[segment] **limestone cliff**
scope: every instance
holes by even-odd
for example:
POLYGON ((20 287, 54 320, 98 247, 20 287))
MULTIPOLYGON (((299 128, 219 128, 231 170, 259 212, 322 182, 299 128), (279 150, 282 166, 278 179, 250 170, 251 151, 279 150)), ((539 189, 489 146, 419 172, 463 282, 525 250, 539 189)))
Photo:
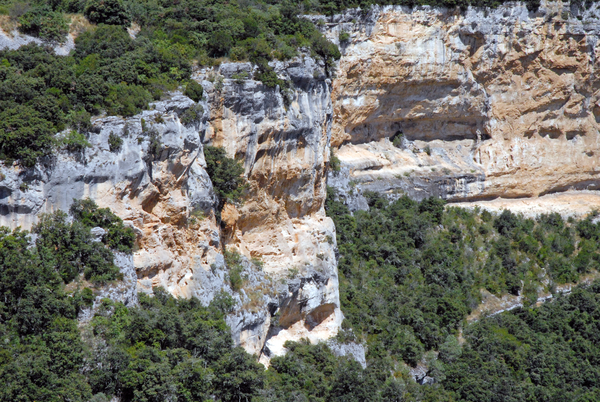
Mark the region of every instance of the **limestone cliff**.
POLYGON ((176 296, 187 297, 195 296, 207 304, 221 290, 233 294, 237 306, 228 319, 235 340, 250 352, 263 355, 266 363, 270 355, 284 353, 283 342, 307 336, 315 341, 335 336, 341 322, 335 249, 335 228, 323 209, 331 116, 330 85, 321 66, 308 56, 273 66, 294 88, 284 93, 277 88, 268 88, 253 79, 250 64, 225 64, 217 69, 198 71, 195 76, 205 88, 206 98, 198 104, 177 92, 151 105, 151 109, 131 118, 99 117, 93 121, 94 128, 88 135, 90 147, 76 153, 64 149, 30 169, 23 169, 17 165, 0 165, 0 225, 30 228, 40 213, 68 209, 73 199, 92 198, 102 207, 110 207, 137 233, 137 249, 133 256, 138 291, 151 292, 153 286, 162 286, 176 296), (215 217, 216 198, 204 166, 204 144, 223 146, 231 156, 243 161, 250 188, 243 204, 225 206, 222 226, 215 217), (224 249, 235 250, 242 254, 242 287, 232 290, 223 253, 224 249), (124 139, 119 149, 111 149, 109 142, 111 134, 124 139), (242 78, 231 75, 246 71, 242 78))
MULTIPOLYGON (((336 334, 342 319, 339 303, 335 227, 323 210, 327 180, 354 209, 367 207, 362 192, 372 189, 395 197, 405 193, 417 198, 435 194, 456 201, 542 196, 569 189, 594 190, 600 185, 599 82, 596 76, 600 13, 595 6, 583 13, 558 3, 550 3, 531 13, 519 3, 486 10, 441 10, 429 8, 374 7, 366 13, 357 9, 325 20, 324 31, 336 43, 342 30, 351 38, 340 45, 343 55, 333 79, 327 77, 324 66, 306 54, 285 62, 271 62, 290 89, 270 88, 253 78, 254 70, 250 64, 232 63, 196 71, 193 76, 204 87, 205 97, 198 105, 178 91, 151 105, 151 109, 130 118, 103 116, 94 119, 94 131, 87 136, 92 146, 79 153, 63 150, 29 170, 0 163, 0 225, 31 227, 40 213, 68 208, 73 198, 91 197, 102 207, 111 207, 137 234, 137 248, 131 261, 122 260, 124 269, 135 268, 137 290, 148 292, 159 284, 178 297, 196 296, 206 304, 222 289, 234 295, 236 307, 228 319, 235 341, 267 362, 270 355, 283 353, 285 340, 307 337, 317 342, 336 334), (205 168, 203 148, 207 144, 225 147, 228 155, 242 161, 250 185, 244 204, 225 206, 221 224, 217 222, 215 195, 205 168), (243 286, 232 290, 223 250, 228 249, 240 252, 243 286), (341 172, 328 172, 330 143, 341 161, 341 172), (112 132, 125 140, 119 149, 110 149, 109 139, 112 132)), ((0 47, 15 47, 24 39, 1 34, 0 47)), ((600 200, 596 193, 580 200, 600 200)), ((128 288, 126 299, 134 301, 128 288)))
POLYGON ((544 4, 536 13, 517 3, 493 9, 446 10, 429 8, 375 7, 367 13, 353 11, 325 20, 325 30, 330 39, 337 40, 340 32, 349 32, 350 40, 340 44, 343 54, 333 85, 333 112, 332 143, 342 164, 342 172, 331 180, 356 208, 361 207, 360 191, 373 190, 394 196, 405 193, 417 198, 436 194, 452 200, 530 197, 568 190, 597 189, 600 183, 600 136, 598 131, 600 116, 597 46, 600 29, 597 5, 584 12, 559 2, 544 4))

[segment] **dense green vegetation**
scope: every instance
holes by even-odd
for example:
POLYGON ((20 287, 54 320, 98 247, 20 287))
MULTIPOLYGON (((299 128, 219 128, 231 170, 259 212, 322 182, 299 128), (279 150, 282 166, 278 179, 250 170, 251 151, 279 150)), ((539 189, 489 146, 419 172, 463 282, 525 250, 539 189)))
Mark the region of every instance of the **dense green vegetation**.
POLYGON ((192 64, 212 65, 219 62, 216 58, 227 57, 233 60, 250 60, 259 67, 255 77, 269 87, 286 87, 291 84, 281 81, 267 63, 273 59, 288 59, 298 54, 300 48, 306 48, 330 65, 341 56, 336 46, 327 41, 310 21, 298 17, 302 9, 290 2, 267 1, 245 2, 240 1, 224 2, 190 0, 180 1, 62 0, 25 2, 9 0, 0 0, 0 14, 8 14, 23 32, 51 40, 63 40, 68 30, 69 13, 83 13, 90 21, 99 25, 91 27, 77 37, 75 50, 67 57, 55 55, 51 48, 30 45, 14 50, 0 51, 0 160, 18 160, 23 166, 32 167, 39 158, 50 155, 55 148, 65 144, 53 136, 67 127, 84 134, 90 130, 90 116, 104 112, 110 115, 132 116, 148 106, 149 102, 160 98, 164 91, 186 86, 185 93, 196 101, 201 99, 204 90, 198 83, 189 80, 192 64), (138 24, 141 29, 134 40, 125 29, 132 23, 138 24))
POLYGON ((445 378, 442 382, 445 388, 452 391, 458 400, 475 401, 600 401, 600 331, 600 281, 587 288, 579 288, 567 297, 560 297, 536 309, 520 309, 508 314, 503 314, 483 320, 469 327, 465 332, 466 346, 460 355, 442 357, 446 366, 445 378))
POLYGON ((412 365, 416 364, 427 350, 437 350, 449 335, 455 335, 463 320, 480 301, 479 289, 484 288, 495 294, 523 294, 528 305, 536 302, 539 290, 553 291, 555 283, 576 282, 580 275, 598 269, 600 260, 598 252, 599 224, 592 224, 592 217, 575 224, 565 223, 559 214, 543 215, 537 220, 522 218, 506 210, 496 218, 486 211, 480 213, 454 208, 444 209, 444 202, 437 199, 427 199, 419 203, 404 197, 391 203, 373 193, 367 195, 371 211, 359 211, 351 215, 345 205, 334 200, 334 194, 330 192, 327 205, 328 214, 335 220, 340 254, 340 294, 346 317, 345 323, 361 339, 367 342, 371 356, 399 358, 412 365), (543 283, 545 271, 550 283, 543 283))
MULTIPOLYGON (((479 301, 479 287, 497 293, 526 293, 532 304, 542 283, 542 268, 551 276, 547 288, 598 268, 600 228, 593 215, 584 220, 565 222, 558 214, 544 215, 536 220, 524 219, 506 211, 499 215, 445 207, 437 198, 416 202, 404 197, 392 203, 374 194, 368 194, 371 211, 351 213, 330 194, 326 208, 338 227, 341 298, 346 320, 338 341, 361 341, 368 346, 367 369, 350 359, 335 356, 325 344, 287 343, 288 355, 273 358, 267 371, 240 348, 234 348, 224 316, 233 310, 233 299, 224 292, 205 308, 195 299, 176 299, 157 287, 152 297, 141 294, 139 306, 131 308, 105 299, 91 322, 78 328, 76 316, 94 300, 94 290, 84 286, 120 279, 112 260, 114 250, 131 252, 135 236, 109 209, 100 209, 90 200, 75 201, 69 211, 72 220, 63 211, 43 216, 34 228, 35 241, 21 230, 0 229, 0 401, 109 401, 114 394, 124 401, 367 401, 596 401, 600 396, 600 281, 536 308, 528 306, 469 324, 463 319, 479 301), (424 360, 435 383, 421 386, 412 380, 407 367, 424 360), (99 241, 93 241, 90 228, 101 227, 106 231, 99 241), (464 344, 458 341, 458 327, 463 327, 464 344)), ((225 253, 230 267, 240 265, 239 254, 225 253)), ((230 282, 235 289, 243 280, 240 272, 231 272, 230 282)), ((215 147, 214 154, 224 156, 215 147)))
POLYGON ((236 160, 226 156, 226 152, 222 147, 204 146, 204 155, 206 163, 206 170, 211 180, 215 192, 218 198, 217 212, 218 216, 226 202, 236 202, 240 201, 244 192, 247 188, 247 182, 243 175, 244 169, 241 163, 236 160))

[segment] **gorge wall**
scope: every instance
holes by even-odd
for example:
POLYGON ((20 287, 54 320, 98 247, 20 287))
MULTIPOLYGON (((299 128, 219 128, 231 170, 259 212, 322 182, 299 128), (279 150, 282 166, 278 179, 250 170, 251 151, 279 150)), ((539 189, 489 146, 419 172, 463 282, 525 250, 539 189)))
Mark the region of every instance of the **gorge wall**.
POLYGON ((109 116, 94 119, 92 132, 87 135, 91 146, 80 152, 61 151, 30 169, 23 169, 18 164, 0 165, 0 225, 29 229, 42 213, 68 209, 73 200, 90 197, 101 207, 109 207, 137 233, 137 249, 133 256, 138 291, 151 292, 153 286, 162 286, 174 295, 182 297, 195 296, 207 304, 222 290, 233 295, 237 305, 227 319, 235 341, 267 362, 270 355, 284 353, 284 341, 305 338, 315 341, 327 339, 336 334, 342 319, 339 303, 335 227, 324 211, 325 180, 332 107, 330 93, 331 83, 325 75, 324 66, 310 57, 299 57, 285 63, 274 63, 275 70, 293 85, 293 90, 284 93, 252 79, 252 67, 248 64, 223 64, 219 68, 197 71, 193 77, 204 86, 205 98, 197 104, 180 93, 173 93, 166 99, 152 104, 150 110, 129 118, 109 116), (207 144, 224 147, 230 156, 242 161, 249 186, 243 205, 225 205, 221 225, 215 216, 216 200, 211 181, 205 170, 203 147, 207 144), (232 289, 224 249, 240 252, 243 283, 240 289, 232 289), (109 141, 111 133, 124 139, 120 149, 111 151, 109 141), (245 71, 247 75, 241 80, 231 76, 245 71))
MULTIPOLYGON (((339 304, 335 227, 323 210, 327 183, 354 209, 367 208, 363 192, 376 190, 393 198, 405 194, 417 199, 436 194, 452 201, 478 202, 495 198, 538 197, 568 190, 589 191, 586 203, 600 205, 596 190, 600 184, 599 87, 596 53, 600 26, 596 6, 582 13, 557 3, 549 3, 533 14, 520 4, 485 10, 439 10, 428 8, 375 7, 366 13, 356 9, 331 18, 317 17, 327 36, 338 44, 340 32, 347 32, 351 39, 340 44, 342 55, 333 79, 327 77, 325 66, 308 55, 272 64, 280 78, 290 83, 291 90, 269 88, 253 78, 253 66, 245 63, 227 63, 215 68, 197 70, 192 77, 203 85, 205 98, 197 104, 177 91, 134 118, 98 116, 88 139, 92 146, 77 154, 63 150, 30 170, 0 163, 0 225, 31 228, 40 213, 67 209, 74 198, 92 197, 101 207, 109 207, 136 231, 138 248, 133 257, 138 291, 151 292, 152 286, 162 286, 178 297, 197 297, 207 304, 222 289, 234 295, 237 307, 228 319, 235 341, 267 362, 270 355, 283 353, 285 340, 307 337, 315 342, 336 335, 343 316, 339 304), (225 147, 228 155, 242 161, 250 186, 244 204, 225 206, 220 225, 215 216, 216 198, 205 168, 203 148, 207 144, 225 147), (230 285, 223 249, 236 250, 242 255, 244 285, 236 291, 230 285), (328 171, 331 144, 342 164, 339 172, 328 171), (108 144, 111 132, 124 139, 121 149, 112 153, 108 144), (193 110, 197 118, 182 122, 183 115, 193 110)), ((17 40, 5 35, 0 45, 17 40)))
POLYGON ((596 5, 584 12, 561 2, 544 3, 537 12, 529 12, 523 4, 504 5, 496 9, 443 10, 424 7, 412 10, 400 7, 375 7, 368 14, 354 11, 328 19, 321 17, 323 29, 331 40, 339 41, 340 32, 348 32, 350 39, 340 44, 343 55, 333 83, 333 108, 332 145, 337 148, 343 171, 330 179, 355 208, 365 206, 359 191, 374 190, 394 197, 404 193, 416 198, 437 194, 451 201, 530 197, 571 190, 597 190, 600 182, 598 121, 600 117, 597 47, 600 30, 596 5))

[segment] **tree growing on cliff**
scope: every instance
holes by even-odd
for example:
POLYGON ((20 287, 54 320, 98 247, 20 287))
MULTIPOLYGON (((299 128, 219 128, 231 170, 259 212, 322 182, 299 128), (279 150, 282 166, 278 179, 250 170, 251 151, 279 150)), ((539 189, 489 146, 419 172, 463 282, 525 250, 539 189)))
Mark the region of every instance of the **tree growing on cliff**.
POLYGON ((244 169, 241 163, 231 158, 227 157, 224 149, 220 147, 206 146, 204 152, 207 168, 207 172, 212 182, 214 190, 218 198, 218 205, 217 212, 219 213, 227 201, 236 202, 241 200, 243 194, 247 187, 246 179, 243 177, 244 169))

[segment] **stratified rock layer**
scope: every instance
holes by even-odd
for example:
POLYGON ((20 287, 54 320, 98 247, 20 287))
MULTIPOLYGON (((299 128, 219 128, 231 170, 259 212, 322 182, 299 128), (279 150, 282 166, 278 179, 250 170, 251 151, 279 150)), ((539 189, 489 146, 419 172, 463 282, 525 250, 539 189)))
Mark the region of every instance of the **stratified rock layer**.
POLYGON ((235 309, 228 318, 234 340, 250 352, 263 355, 263 362, 268 363, 269 356, 284 353, 283 342, 303 338, 319 341, 335 335, 343 317, 340 310, 337 273, 335 227, 324 211, 325 183, 331 116, 331 83, 325 76, 323 67, 308 56, 273 65, 281 77, 290 83, 291 91, 267 87, 252 78, 253 72, 249 64, 224 64, 220 68, 201 71, 194 76, 205 87, 206 99, 197 104, 179 93, 171 94, 169 99, 152 104, 150 110, 130 118, 106 117, 95 119, 93 132, 87 136, 91 147, 75 152, 61 150, 31 169, 0 164, 0 225, 29 228, 36 222, 40 213, 67 210, 74 199, 91 198, 101 207, 109 207, 136 231, 137 249, 133 256, 138 291, 151 292, 154 286, 161 286, 177 297, 197 297, 207 305, 221 290, 232 294, 236 302, 235 309), (241 205, 226 204, 220 222, 214 209, 217 204, 211 181, 205 170, 203 147, 207 144, 224 147, 230 156, 243 162, 250 189, 241 205), (223 252, 225 248, 242 254, 242 284, 233 289, 223 252), (110 135, 119 137, 124 141, 118 149, 110 149, 110 135))
POLYGON ((600 138, 598 130, 600 115, 597 46, 600 29, 596 6, 585 12, 573 13, 559 2, 544 5, 536 12, 529 12, 524 5, 514 4, 493 9, 445 10, 428 8, 374 7, 366 17, 355 11, 335 17, 326 24, 327 34, 335 41, 342 30, 350 33, 350 42, 341 44, 343 51, 332 93, 334 112, 332 142, 342 163, 342 181, 353 184, 352 192, 342 191, 350 199, 361 191, 372 190, 395 196, 406 193, 416 198, 437 194, 451 200, 530 197, 572 189, 598 189, 600 182, 600 138))

